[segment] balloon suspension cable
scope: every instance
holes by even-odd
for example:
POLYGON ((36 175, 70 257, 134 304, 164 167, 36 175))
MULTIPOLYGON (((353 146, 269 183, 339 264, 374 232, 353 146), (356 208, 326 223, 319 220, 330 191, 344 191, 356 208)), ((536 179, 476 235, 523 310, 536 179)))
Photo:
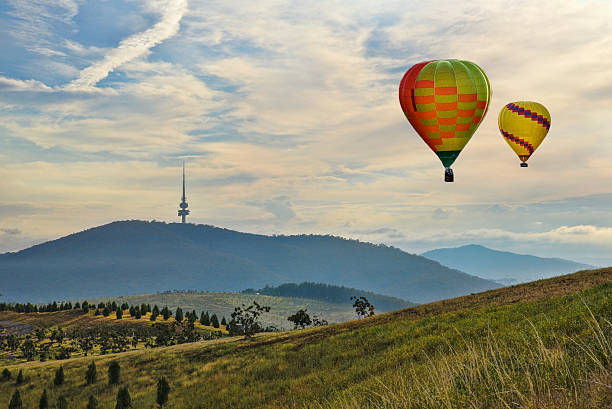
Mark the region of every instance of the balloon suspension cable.
POLYGON ((522 162, 520 165, 520 167, 528 167, 528 164, 526 162, 522 162))
POLYGON ((445 176, 444 178, 445 182, 454 182, 454 175, 452 170, 450 167, 446 167, 445 170, 445 176))

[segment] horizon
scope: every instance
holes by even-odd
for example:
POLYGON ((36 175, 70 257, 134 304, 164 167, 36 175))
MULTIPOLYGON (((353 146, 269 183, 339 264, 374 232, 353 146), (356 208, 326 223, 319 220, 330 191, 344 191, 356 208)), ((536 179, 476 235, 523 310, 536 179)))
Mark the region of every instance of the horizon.
MULTIPOLYGON (((455 249, 460 248, 473 246, 495 251, 504 252, 508 252, 517 255, 533 256, 548 259, 557 259, 576 262, 586 264, 591 264, 591 266, 597 268, 607 266, 590 263, 578 260, 560 257, 544 257, 534 254, 512 252, 504 249, 500 249, 487 246, 474 242, 462 244, 450 247, 437 247, 419 252, 414 252, 381 242, 379 243, 362 240, 358 238, 329 233, 325 234, 317 233, 272 234, 259 233, 230 229, 225 227, 208 224, 186 222, 185 224, 194 226, 209 227, 217 229, 228 230, 243 234, 250 234, 268 237, 282 236, 283 237, 290 237, 303 235, 326 236, 331 236, 347 240, 353 240, 376 245, 385 245, 396 248, 404 252, 425 257, 424 253, 435 250, 455 249)), ((100 225, 94 226, 62 236, 43 241, 24 248, 13 251, 8 251, 0 253, 1 254, 17 253, 23 250, 52 241, 58 240, 71 235, 78 234, 93 229, 110 225, 115 223, 132 222, 171 224, 181 225, 183 223, 179 221, 166 222, 161 220, 147 220, 132 219, 128 220, 116 220, 100 225)))
POLYGON ((612 96, 612 76, 604 63, 612 56, 611 4, 601 1, 561 4, 552 1, 529 5, 514 5, 499 1, 464 4, 383 2, 374 6, 366 2, 320 4, 307 2, 285 7, 269 0, 262 3, 142 0, 134 2, 46 1, 8 2, 0 6, 0 49, 6 57, 0 63, 0 157, 5 164, 0 170, 0 252, 14 251, 118 219, 177 221, 182 160, 186 165, 190 221, 260 234, 329 234, 393 246, 416 255, 435 249, 477 243, 490 248, 542 257, 557 257, 595 265, 612 265, 612 198, 610 157, 612 153, 606 119, 612 96), (443 168, 405 119, 398 102, 398 86, 404 72, 416 62, 450 58, 470 60, 482 67, 492 83, 492 101, 486 117, 454 165, 455 184, 442 182, 443 168), (535 100, 548 107, 552 118, 548 136, 524 170, 497 130, 497 113, 507 102, 535 100))

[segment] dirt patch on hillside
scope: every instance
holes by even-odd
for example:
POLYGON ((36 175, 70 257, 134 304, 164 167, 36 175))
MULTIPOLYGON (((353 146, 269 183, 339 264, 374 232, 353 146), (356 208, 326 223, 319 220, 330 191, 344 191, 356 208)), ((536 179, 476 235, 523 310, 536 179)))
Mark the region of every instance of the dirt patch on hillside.
POLYGON ((0 334, 5 335, 24 335, 29 333, 33 331, 33 327, 29 324, 16 322, 5 320, 0 320, 0 334))

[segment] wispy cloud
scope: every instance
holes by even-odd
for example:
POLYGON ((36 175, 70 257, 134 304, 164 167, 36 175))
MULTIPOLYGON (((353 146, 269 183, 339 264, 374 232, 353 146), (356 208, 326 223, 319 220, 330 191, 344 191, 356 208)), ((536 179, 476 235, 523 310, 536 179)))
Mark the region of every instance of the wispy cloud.
POLYGON ((187 11, 187 0, 170 0, 159 8, 161 15, 161 19, 151 28, 141 33, 136 34, 122 41, 117 48, 110 51, 101 61, 97 62, 81 71, 78 78, 69 83, 66 88, 70 90, 85 90, 96 85, 100 81, 107 77, 112 71, 126 63, 144 55, 153 47, 178 33, 180 21, 187 11))
POLYGON ((8 32, 21 43, 30 51, 48 56, 63 56, 65 54, 57 49, 54 40, 58 38, 57 32, 57 25, 68 26, 72 25, 72 20, 77 14, 79 9, 77 1, 73 0, 30 0, 26 1, 18 0, 9 0, 8 5, 12 8, 7 13, 14 18, 11 22, 13 27, 8 32))
POLYGON ((45 84, 39 81, 33 79, 27 80, 19 80, 5 77, 0 75, 0 89, 4 88, 5 89, 13 91, 29 91, 46 92, 50 92, 54 90, 45 84))

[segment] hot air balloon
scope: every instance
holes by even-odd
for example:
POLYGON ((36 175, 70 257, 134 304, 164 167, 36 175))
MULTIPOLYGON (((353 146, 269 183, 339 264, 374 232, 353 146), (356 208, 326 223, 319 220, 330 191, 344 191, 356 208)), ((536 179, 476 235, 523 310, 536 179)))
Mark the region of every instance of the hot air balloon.
POLYGON ((550 129, 551 117, 547 109, 539 103, 527 101, 511 102, 503 107, 500 112, 498 118, 498 125, 503 137, 518 156, 522 162, 520 166, 525 167, 529 166, 525 163, 542 142, 550 129))
POLYGON ((483 70, 473 62, 451 59, 422 62, 411 67, 405 74, 400 84, 399 98, 402 109, 410 123, 425 142, 437 155, 445 168, 445 182, 453 182, 454 178, 451 166, 477 129, 488 109, 491 92, 489 80, 483 70))

